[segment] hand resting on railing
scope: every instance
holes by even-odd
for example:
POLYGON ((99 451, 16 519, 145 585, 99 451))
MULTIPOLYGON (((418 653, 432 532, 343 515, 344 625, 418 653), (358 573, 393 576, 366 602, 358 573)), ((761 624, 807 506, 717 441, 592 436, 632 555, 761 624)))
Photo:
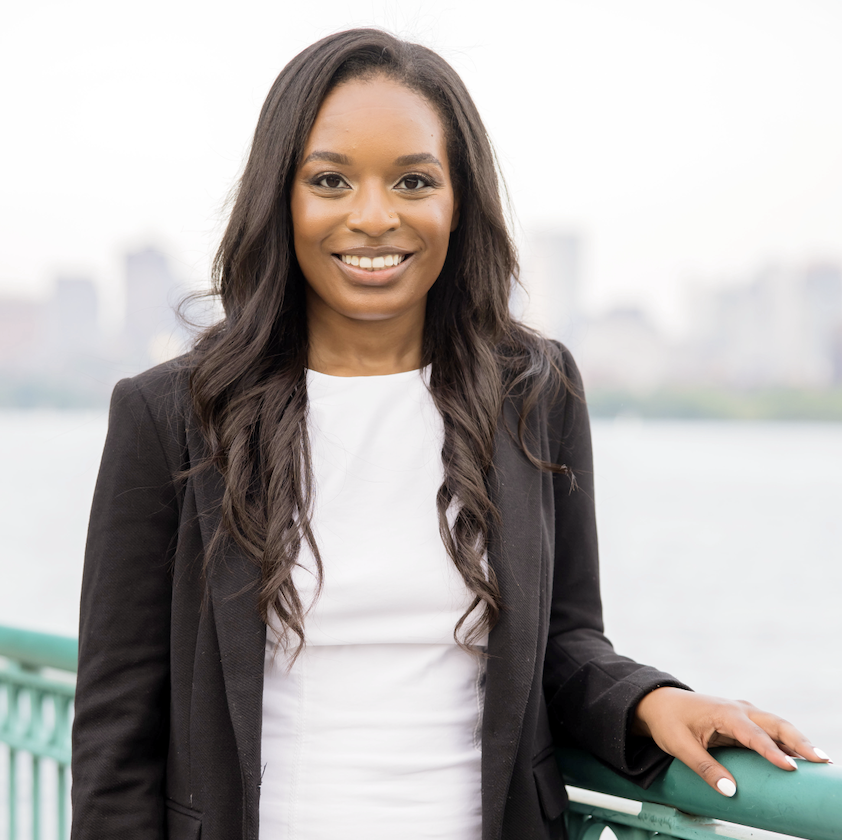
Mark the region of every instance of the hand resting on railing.
POLYGON ((729 771, 713 758, 707 748, 721 746, 741 746, 754 750, 779 768, 789 771, 797 770, 793 756, 798 756, 813 762, 827 763, 831 759, 821 750, 816 749, 804 735, 790 723, 774 714, 760 710, 749 702, 728 700, 670 687, 663 687, 650 692, 638 703, 633 729, 634 734, 652 737, 661 749, 677 758, 700 776, 714 789, 726 796, 733 796, 736 791, 736 781, 729 771))

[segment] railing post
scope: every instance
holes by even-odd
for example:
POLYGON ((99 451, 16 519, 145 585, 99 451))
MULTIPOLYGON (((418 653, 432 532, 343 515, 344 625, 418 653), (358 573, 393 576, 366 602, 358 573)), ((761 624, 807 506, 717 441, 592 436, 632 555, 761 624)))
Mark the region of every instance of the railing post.
POLYGON ((9 808, 9 840, 17 840, 17 804, 16 749, 9 747, 9 781, 8 786, 9 808))
POLYGON ((68 792, 67 787, 67 773, 65 765, 58 763, 57 790, 57 806, 58 818, 57 822, 58 840, 64 840, 67 836, 67 796, 68 792))
POLYGON ((41 799, 40 774, 40 759, 34 754, 31 761, 32 769, 32 836, 33 840, 40 840, 40 821, 41 799))

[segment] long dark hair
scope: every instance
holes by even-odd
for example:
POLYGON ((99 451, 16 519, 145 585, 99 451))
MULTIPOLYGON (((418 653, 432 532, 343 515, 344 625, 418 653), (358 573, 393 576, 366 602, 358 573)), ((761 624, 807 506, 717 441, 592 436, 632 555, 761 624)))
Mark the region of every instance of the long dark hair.
POLYGON ((261 571, 259 609, 267 624, 275 612, 284 630, 279 640, 285 648, 295 636, 301 650, 305 610, 291 578, 303 539, 310 543, 321 580, 322 564, 311 526, 311 468, 306 419, 308 342, 303 278, 293 250, 290 188, 309 134, 325 96, 342 81, 382 74, 421 94, 437 109, 446 132, 450 167, 460 206, 459 224, 451 237, 444 268, 428 294, 422 352, 424 365, 431 364, 430 390, 444 423, 443 481, 437 496, 440 531, 448 553, 475 598, 453 631, 458 644, 471 645, 496 623, 502 605, 494 573, 482 562, 497 514, 486 486, 504 397, 513 390, 519 393, 521 447, 536 467, 565 471, 532 455, 524 439, 525 419, 543 392, 566 384, 552 344, 514 320, 509 311, 509 296, 518 275, 517 259, 504 217, 493 151, 474 103, 456 72, 437 53, 375 29, 356 29, 329 36, 305 49, 281 71, 264 103, 227 227, 213 265, 213 291, 223 302, 224 318, 201 335, 195 346, 190 386, 196 419, 209 447, 209 460, 224 476, 221 528, 205 559, 210 563, 218 540, 232 538, 261 571), (481 618, 460 635, 470 613, 482 603, 481 618), (455 500, 459 511, 451 528, 445 512, 455 500))

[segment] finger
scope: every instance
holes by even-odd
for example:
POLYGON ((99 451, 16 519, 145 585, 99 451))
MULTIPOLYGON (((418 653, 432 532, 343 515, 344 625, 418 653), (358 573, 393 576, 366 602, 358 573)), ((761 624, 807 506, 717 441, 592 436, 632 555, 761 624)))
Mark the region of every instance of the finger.
POLYGON ((834 763, 828 754, 819 748, 815 747, 808 741, 804 741, 794 749, 786 744, 780 744, 779 746, 790 754, 807 760, 816 763, 823 763, 832 764, 834 763))
POLYGON ((763 728, 752 720, 744 717, 735 721, 733 725, 733 731, 729 732, 740 744, 756 752, 781 769, 789 771, 796 770, 797 766, 794 758, 786 753, 763 728))
POLYGON ((802 733, 786 720, 767 713, 761 713, 757 715, 749 715, 753 720, 764 728, 777 743, 780 749, 790 755, 802 757, 810 761, 820 763, 833 763, 828 755, 822 750, 815 747, 802 733))
POLYGON ((697 774, 717 792, 727 797, 731 797, 735 795, 737 788, 735 779, 726 768, 714 760, 704 747, 691 736, 681 738, 670 751, 678 759, 697 774))

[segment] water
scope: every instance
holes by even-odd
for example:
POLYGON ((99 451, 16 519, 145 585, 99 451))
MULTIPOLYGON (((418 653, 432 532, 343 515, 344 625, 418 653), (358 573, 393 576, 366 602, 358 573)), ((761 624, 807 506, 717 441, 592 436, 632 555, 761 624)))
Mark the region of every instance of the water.
POLYGON ((831 756, 842 756, 842 721, 839 698, 842 693, 842 551, 842 425, 645 422, 595 424, 597 495, 607 631, 618 648, 679 676, 696 690, 750 701, 792 721, 831 756))
MULTIPOLYGON (((598 509, 607 631, 620 652, 670 671, 699 691, 749 700, 792 720, 826 751, 842 762, 842 656, 838 653, 842 636, 842 425, 599 421, 594 424, 598 509)), ((0 559, 0 623, 75 635, 86 520, 107 423, 103 413, 26 413, 0 412, 0 507, 3 511, 3 549, 0 559)))

